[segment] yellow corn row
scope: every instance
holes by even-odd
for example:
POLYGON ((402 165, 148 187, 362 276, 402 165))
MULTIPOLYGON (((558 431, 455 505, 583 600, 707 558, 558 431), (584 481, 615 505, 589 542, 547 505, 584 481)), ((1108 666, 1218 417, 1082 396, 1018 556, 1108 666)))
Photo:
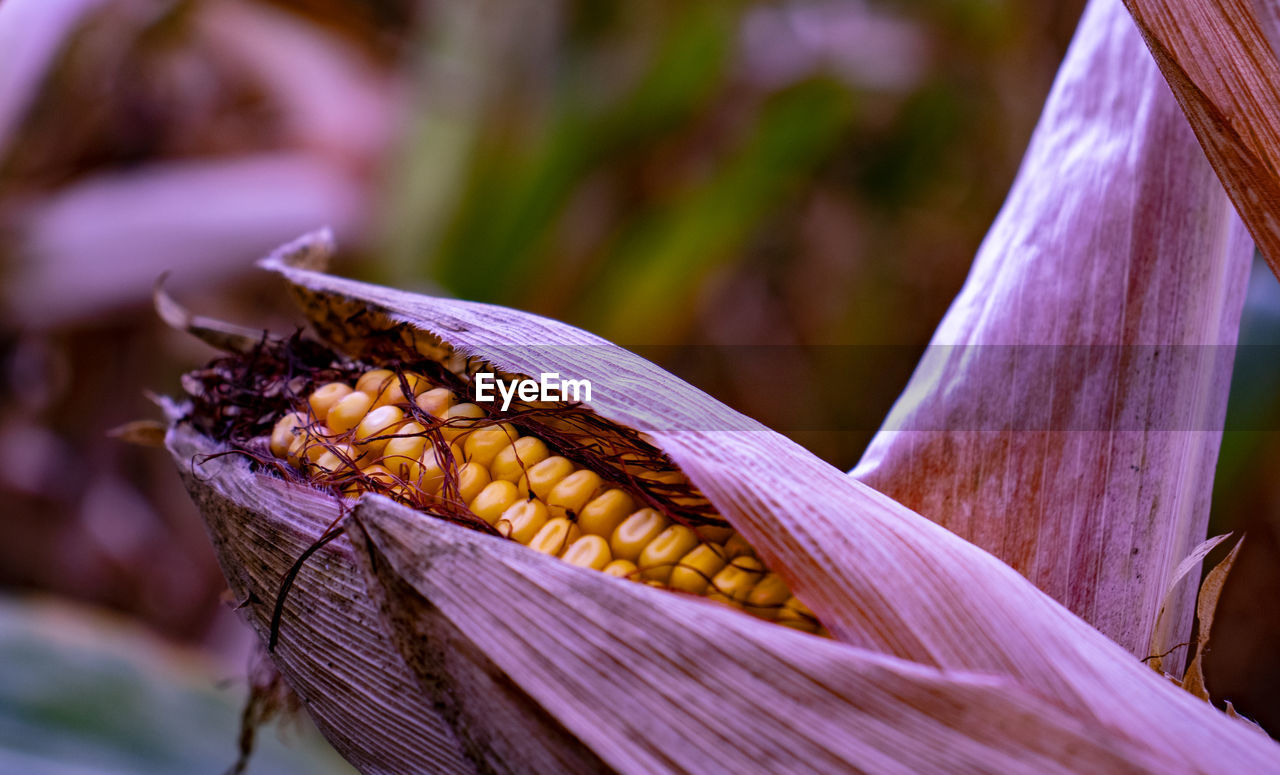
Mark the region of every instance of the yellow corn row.
MULTIPOLYGON (((432 498, 442 497, 447 473, 455 465, 458 500, 503 536, 573 564, 660 587, 703 596, 798 630, 820 632, 820 626, 811 611, 792 594, 780 576, 767 570, 750 547, 731 527, 690 527, 675 523, 657 509, 641 507, 625 489, 611 485, 592 471, 556 454, 539 438, 521 434, 509 423, 470 427, 470 421, 485 417, 484 411, 473 403, 457 403, 454 394, 415 375, 405 375, 411 394, 405 395, 398 375, 379 368, 361 374, 354 387, 337 381, 317 388, 307 398, 307 411, 295 411, 278 420, 270 437, 272 454, 313 473, 342 474, 354 465, 365 481, 377 482, 383 490, 415 502, 409 487, 432 498), (437 447, 423 426, 405 414, 410 400, 425 414, 449 422, 438 430, 449 447, 447 453, 437 447)), ((680 473, 648 474, 650 480, 688 482, 680 473)), ((357 494, 362 485, 352 484, 347 494, 357 494)))

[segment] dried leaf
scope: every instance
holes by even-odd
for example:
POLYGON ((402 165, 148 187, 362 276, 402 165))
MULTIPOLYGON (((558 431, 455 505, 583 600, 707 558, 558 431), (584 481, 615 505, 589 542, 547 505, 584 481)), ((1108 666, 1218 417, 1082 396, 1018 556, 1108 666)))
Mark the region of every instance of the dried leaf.
POLYGON ((1263 30, 1276 25, 1275 8, 1259 8, 1258 0, 1125 0, 1125 3, 1214 168, 1273 271, 1280 277, 1280 177, 1280 66, 1263 30))
POLYGON ((1252 729, 1265 736, 1268 733, 1255 721, 1238 713, 1231 702, 1228 700, 1224 702, 1226 715, 1244 723, 1252 729))
POLYGON ((1207 651, 1212 631, 1212 624, 1222 590, 1243 542, 1242 537, 1226 557, 1207 574, 1200 587, 1196 605, 1196 613, 1198 624, 1198 633, 1194 657, 1184 676, 1182 684, 1190 693, 1206 701, 1210 699, 1203 672, 1203 659, 1207 651))
MULTIPOLYGON (((1164 631, 1158 626, 1169 605, 1173 602, 1180 583, 1193 569, 1197 569, 1205 556, 1220 543, 1228 538, 1231 534, 1225 534, 1207 539, 1194 549, 1175 569, 1169 581, 1169 586, 1157 617, 1156 637, 1159 637, 1164 631)), ((1162 671, 1163 656, 1172 650, 1173 644, 1168 644, 1161 640, 1153 640, 1149 652, 1151 656, 1147 661, 1150 666, 1158 672, 1162 671)))
POLYGON ((153 303, 159 317, 171 328, 189 333, 212 347, 229 352, 247 353, 263 340, 264 332, 256 332, 251 329, 232 325, 211 318, 193 315, 164 291, 163 286, 166 275, 162 275, 157 281, 153 289, 153 303))
POLYGON ((128 422, 107 432, 107 436, 141 446, 165 448, 165 438, 168 428, 166 424, 150 420, 128 422))
MULTIPOLYGON (((1115 0, 1093 0, 1086 10, 1008 200, 986 237, 962 292, 949 310, 911 381, 852 475, 1000 557, 1048 593, 1136 655, 1146 657, 1152 640, 1173 645, 1189 639, 1193 589, 1179 588, 1156 629, 1157 614, 1175 567, 1205 535, 1215 466, 1251 252, 1246 234, 1121 4, 1115 0)), ((1167 669, 1180 672, 1186 650, 1178 649, 1163 661, 1167 669)))
POLYGON ((1094 722, 1209 771, 1280 765, 1276 749, 1238 733, 1224 716, 1172 686, 990 555, 838 471, 806 451, 633 354, 562 323, 500 307, 414 295, 291 267, 277 257, 264 263, 290 279, 319 331, 342 331, 347 345, 356 346, 361 336, 397 320, 510 374, 555 372, 597 384, 591 407, 603 417, 646 432, 808 604, 839 639, 858 647, 940 669, 981 673, 1013 680, 1082 721, 1094 722), (1224 759, 1219 744, 1230 739, 1232 753, 1224 759))

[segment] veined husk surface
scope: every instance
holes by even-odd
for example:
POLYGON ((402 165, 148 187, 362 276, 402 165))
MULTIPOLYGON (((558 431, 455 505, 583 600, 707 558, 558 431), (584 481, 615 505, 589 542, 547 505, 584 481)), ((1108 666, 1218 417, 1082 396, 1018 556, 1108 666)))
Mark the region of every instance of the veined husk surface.
POLYGON ((1138 657, 1168 653, 1165 669, 1176 672, 1186 659, 1195 589, 1194 581, 1175 588, 1162 617, 1160 611, 1178 564, 1205 538, 1215 468, 1252 251, 1248 234, 1120 0, 1091 1, 1051 93, 1010 195, 979 251, 965 285, 943 319, 920 366, 852 475, 998 556, 1138 657))
MULTIPOLYGON (((319 334, 357 355, 368 332, 403 323, 510 374, 558 373, 594 382, 592 409, 603 417, 646 432, 811 607, 840 643, 800 634, 716 606, 577 569, 497 538, 467 531, 374 496, 365 496, 348 516, 346 537, 329 544, 308 562, 285 609, 275 660, 337 747, 366 772, 459 771, 460 760, 495 771, 698 771, 767 769, 822 772, 1021 771, 1280 772, 1280 754, 1272 741, 1180 690, 1055 602, 1002 562, 630 352, 562 323, 504 308, 410 294, 339 278, 308 268, 328 249, 324 236, 311 235, 264 262, 288 280, 319 334)), ((193 465, 190 456, 211 444, 179 424, 168 441, 208 519, 224 567, 249 619, 264 633, 277 582, 303 547, 340 513, 338 501, 251 470, 232 455, 193 465)))

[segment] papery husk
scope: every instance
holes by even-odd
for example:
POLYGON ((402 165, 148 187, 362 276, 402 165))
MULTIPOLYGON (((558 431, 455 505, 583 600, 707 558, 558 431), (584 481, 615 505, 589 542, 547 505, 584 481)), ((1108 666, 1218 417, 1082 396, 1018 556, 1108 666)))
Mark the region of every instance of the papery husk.
POLYGON ((1273 0, 1124 0, 1136 24, 1209 159, 1273 272, 1280 278, 1280 136, 1280 67, 1274 48, 1280 32, 1280 14, 1273 0))
MULTIPOLYGON (((387 636, 378 610, 366 592, 346 537, 341 537, 321 547, 301 569, 285 602, 278 643, 271 657, 328 741, 365 775, 399 775, 418 772, 467 773, 476 770, 463 753, 450 726, 422 696, 415 677, 387 636)), ((205 459, 225 449, 183 423, 172 425, 165 441, 205 522, 239 612, 266 645, 270 640, 272 619, 282 580, 296 560, 340 518, 346 505, 325 492, 249 470, 248 460, 236 454, 205 459)), ((175 419, 181 412, 171 407, 169 414, 175 419)))
MULTIPOLYGON (((908 662, 936 677, 958 672, 986 676, 1060 710, 1086 729, 1099 728, 1145 753, 1125 758, 1134 768, 1156 771, 1280 771, 1280 749, 1172 685, 1059 605, 998 559, 851 478, 792 443, 637 356, 566 324, 500 307, 420 296, 356 282, 289 265, 293 255, 316 256, 324 235, 301 240, 263 263, 289 280, 318 331, 336 333, 353 350, 392 321, 407 325, 509 374, 556 372, 596 384, 591 408, 605 418, 647 433, 815 612, 844 646, 778 634, 778 664, 802 665, 812 654, 847 653, 854 663, 874 652, 908 662)), ((509 563, 523 551, 495 541, 467 543, 456 551, 473 563, 451 591, 440 574, 414 571, 413 557, 451 556, 460 534, 426 528, 410 537, 365 523, 381 588, 370 592, 392 600, 403 647, 417 615, 439 608, 477 655, 462 666, 488 676, 502 688, 514 681, 537 705, 519 701, 515 713, 543 713, 582 740, 582 720, 574 709, 592 685, 623 706, 630 696, 593 677, 584 684, 522 683, 520 670, 499 652, 511 644, 482 632, 483 611, 507 611, 520 585, 544 590, 535 597, 542 610, 530 613, 509 631, 531 642, 571 649, 592 620, 600 633, 626 619, 645 620, 655 644, 684 643, 684 630, 717 627, 738 615, 638 590, 617 594, 616 620, 585 613, 578 629, 564 629, 553 606, 561 571, 509 563), (649 609, 669 603, 680 613, 673 620, 649 609), (487 582, 480 570, 491 565, 498 581, 487 582), (457 612, 462 601, 474 609, 471 620, 457 612), (410 587, 422 600, 411 604, 402 599, 410 587), (376 564, 385 557, 393 574, 376 564)), ((970 706, 955 691, 934 686, 931 700, 883 697, 889 708, 910 704, 930 717, 970 706)), ((406 650, 421 679, 434 687, 442 677, 423 667, 419 647, 406 650)), ((851 680, 833 693, 858 708, 857 694, 868 689, 851 680)), ((858 739, 853 748, 873 746, 872 733, 856 724, 840 733, 858 739)), ((775 688, 745 700, 759 709, 780 701, 775 688)), ((663 662, 672 681, 691 674, 680 658, 663 662)), ((510 769, 520 769, 519 753, 504 748, 494 755, 510 769)), ((702 638, 705 659, 716 665, 721 651, 702 638)), ((332 653, 307 657, 342 664, 352 656, 332 653)), ((722 756, 744 741, 719 738, 722 756)), ((894 761, 883 761, 871 771, 903 771, 894 761)), ((600 744, 591 744, 595 755, 617 767, 600 744)), ((721 669, 740 668, 738 657, 725 657, 721 669)), ((699 690, 671 703, 706 699, 699 690)), ((470 746, 471 738, 465 723, 457 731, 470 746)), ((1001 770, 994 751, 989 769, 1001 770)))
POLYGON ((1175 756, 1148 749, 1112 729, 1076 718, 1009 679, 926 667, 788 630, 705 601, 601 576, 506 541, 431 519, 382 497, 368 497, 353 509, 352 540, 395 631, 395 638, 423 680, 424 691, 442 707, 481 766, 495 771, 656 773, 661 772, 999 772, 1004 773, 1192 771, 1175 756))
MULTIPOLYGON (((1119 0, 1093 0, 1086 10, 1010 195, 975 259, 966 284, 940 325, 916 373, 852 474, 1007 562, 1139 658, 1189 640, 1195 585, 1180 585, 1156 622, 1175 568, 1205 536, 1215 468, 1252 248, 1246 232, 1119 0)), ((1177 647, 1163 659, 1167 670, 1179 673, 1187 651, 1177 647)))

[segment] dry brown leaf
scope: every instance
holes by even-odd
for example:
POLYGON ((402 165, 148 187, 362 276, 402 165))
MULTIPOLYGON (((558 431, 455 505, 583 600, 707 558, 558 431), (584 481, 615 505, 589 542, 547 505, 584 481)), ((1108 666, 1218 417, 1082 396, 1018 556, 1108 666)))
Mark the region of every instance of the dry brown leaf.
MULTIPOLYGON (((1194 549, 1177 567, 1171 576, 1168 589, 1156 620, 1157 624, 1155 634, 1157 638, 1168 631, 1158 627, 1169 605, 1174 601, 1181 582, 1193 569, 1198 569, 1204 557, 1220 543, 1230 537, 1230 533, 1207 539, 1194 549)), ((1162 673, 1164 655, 1172 651, 1177 644, 1169 644, 1161 640, 1153 639, 1149 651, 1148 665, 1162 673)))
POLYGON ((1184 676, 1182 685, 1190 693, 1206 701, 1210 701, 1210 696, 1206 686, 1203 670, 1203 659, 1208 647, 1212 632, 1212 624, 1222 590, 1244 540, 1242 536, 1227 556, 1207 574, 1200 587, 1196 607, 1198 626, 1197 642, 1193 659, 1184 676))
POLYGON ((123 424, 112 429, 107 432, 107 436, 141 446, 164 448, 167 425, 156 421, 148 420, 141 420, 123 424))
POLYGON ((164 291, 163 284, 166 276, 162 275, 153 288, 153 305, 159 317, 171 328, 188 333, 214 348, 229 352, 247 353, 263 340, 264 332, 232 325, 206 317, 193 315, 164 291))
POLYGON ((1257 0, 1124 0, 1157 63, 1188 119, 1206 154, 1273 271, 1280 277, 1280 63, 1267 40, 1265 26, 1275 27, 1275 8, 1261 9, 1257 0))
MULTIPOLYGON (((1157 632, 1156 617, 1175 567, 1204 537, 1234 351, 1252 249, 1246 233, 1119 0, 1093 0, 1087 8, 1008 199, 980 249, 966 284, 942 322, 910 383, 852 475, 993 553, 1136 655, 1145 658, 1152 639, 1172 645, 1189 639, 1194 589, 1178 589, 1157 632)), ((1166 669, 1181 672, 1186 650, 1179 649, 1165 659, 1166 669)))

